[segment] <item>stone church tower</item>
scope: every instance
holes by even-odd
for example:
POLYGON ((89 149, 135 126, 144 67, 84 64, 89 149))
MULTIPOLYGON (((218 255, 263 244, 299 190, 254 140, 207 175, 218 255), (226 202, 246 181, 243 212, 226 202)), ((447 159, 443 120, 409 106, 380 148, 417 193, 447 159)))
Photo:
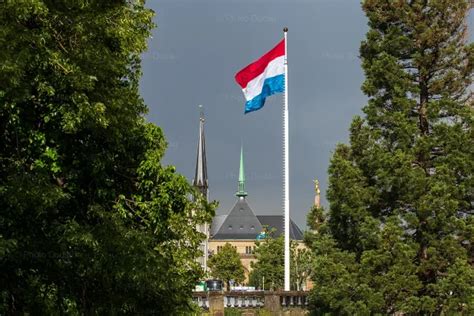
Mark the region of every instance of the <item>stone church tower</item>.
MULTIPOLYGON (((193 182, 193 186, 197 188, 202 194, 207 202, 209 197, 209 190, 207 172, 206 149, 204 127, 204 123, 205 121, 202 106, 199 106, 201 111, 200 110, 199 127, 199 133, 197 149, 196 165, 195 174, 193 182)), ((209 230, 209 223, 198 225, 197 230, 202 233, 206 234, 206 238, 201 244, 200 249, 203 253, 203 256, 198 259, 198 261, 201 265, 204 271, 207 271, 208 248, 209 230)))

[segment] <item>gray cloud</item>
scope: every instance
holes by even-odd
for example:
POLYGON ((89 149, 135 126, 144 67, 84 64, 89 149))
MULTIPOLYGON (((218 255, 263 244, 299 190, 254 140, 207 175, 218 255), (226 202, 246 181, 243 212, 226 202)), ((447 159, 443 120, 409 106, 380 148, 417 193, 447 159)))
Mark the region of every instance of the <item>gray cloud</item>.
POLYGON ((353 116, 359 113, 367 98, 359 91, 364 78, 357 52, 367 30, 366 21, 358 0, 238 0, 228 1, 167 0, 148 2, 148 6, 155 10, 157 28, 149 42, 149 51, 143 55, 143 77, 141 83, 141 92, 150 109, 148 119, 163 128, 169 144, 164 163, 176 165, 179 172, 192 179, 194 172, 198 125, 198 104, 204 104, 206 114, 206 137, 211 198, 221 201, 218 214, 226 214, 234 204, 241 142, 244 146, 246 163, 248 199, 256 214, 276 214, 282 212, 282 153, 281 96, 270 97, 263 110, 243 116, 244 97, 233 78, 235 73, 274 46, 282 38, 282 27, 289 26, 289 35, 290 163, 290 198, 292 218, 303 228, 306 224, 306 215, 313 201, 313 178, 320 178, 323 194, 327 187, 327 170, 332 151, 337 143, 347 141, 349 125, 353 116))

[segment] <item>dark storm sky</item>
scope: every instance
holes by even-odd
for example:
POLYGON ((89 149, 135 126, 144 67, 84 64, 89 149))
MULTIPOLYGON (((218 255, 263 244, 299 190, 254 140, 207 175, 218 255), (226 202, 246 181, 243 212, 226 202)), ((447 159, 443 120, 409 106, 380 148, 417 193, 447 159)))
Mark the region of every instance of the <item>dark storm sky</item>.
POLYGON ((290 128, 290 210, 292 219, 303 229, 306 225, 306 215, 313 202, 314 194, 313 178, 320 178, 323 205, 327 204, 325 197, 328 179, 327 172, 331 155, 337 143, 348 141, 348 129, 353 116, 359 114, 367 99, 359 89, 364 79, 358 56, 358 50, 367 30, 367 22, 358 0, 175 0, 158 1, 149 0, 148 5, 156 12, 155 21, 157 25, 149 42, 149 50, 143 57, 142 95, 149 107, 148 119, 163 128, 169 144, 164 163, 176 165, 178 171, 192 181, 194 174, 199 114, 198 105, 202 104, 205 110, 208 171, 211 198, 221 202, 216 214, 227 214, 235 202, 241 142, 244 147, 248 200, 256 214, 282 214, 282 94, 270 97, 262 110, 244 116, 244 97, 234 78, 235 73, 270 49, 283 37, 282 27, 289 26, 288 41, 290 128))

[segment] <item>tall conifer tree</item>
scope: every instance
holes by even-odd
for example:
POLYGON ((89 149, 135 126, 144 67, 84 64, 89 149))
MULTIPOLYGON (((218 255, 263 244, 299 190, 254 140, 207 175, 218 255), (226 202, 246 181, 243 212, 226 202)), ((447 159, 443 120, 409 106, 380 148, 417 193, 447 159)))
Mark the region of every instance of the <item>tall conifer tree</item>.
POLYGON ((369 100, 364 109, 365 116, 354 118, 350 130, 350 144, 337 146, 329 168, 330 182, 328 193, 330 207, 328 219, 319 233, 308 238, 317 255, 315 271, 315 288, 312 298, 315 311, 330 311, 342 314, 365 313, 474 313, 474 113, 470 89, 473 66, 473 46, 466 43, 467 36, 466 18, 469 7, 468 0, 365 0, 362 5, 369 21, 369 31, 359 50, 366 79, 362 88, 369 100))

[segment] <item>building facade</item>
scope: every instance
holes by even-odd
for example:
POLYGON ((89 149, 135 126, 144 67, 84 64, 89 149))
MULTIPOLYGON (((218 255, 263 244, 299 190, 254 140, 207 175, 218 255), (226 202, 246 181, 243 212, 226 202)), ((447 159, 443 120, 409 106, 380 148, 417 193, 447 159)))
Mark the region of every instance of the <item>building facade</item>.
MULTIPOLYGON (((254 254, 256 247, 256 242, 266 230, 273 230, 273 237, 278 237, 284 233, 284 215, 256 215, 247 200, 248 193, 246 192, 245 185, 244 154, 241 147, 238 186, 238 190, 235 195, 237 199, 231 210, 225 215, 218 215, 214 217, 212 223, 198 225, 197 230, 205 234, 207 238, 200 244, 200 249, 204 255, 197 259, 204 271, 209 272, 207 265, 208 258, 214 254, 218 253, 223 246, 228 243, 235 247, 240 256, 241 262, 244 268, 245 276, 244 284, 248 282, 250 273, 252 269, 251 264, 257 260, 254 254)), ((193 185, 208 201, 209 195, 209 186, 207 172, 207 163, 204 127, 205 119, 201 108, 199 123, 199 133, 197 149, 195 175, 193 181, 193 185)), ((298 248, 305 248, 303 241, 303 232, 290 218, 290 239, 298 242, 298 248)), ((319 204, 319 188, 318 186, 317 202, 315 199, 315 204, 319 204)))
MULTIPOLYGON (((217 253, 227 242, 235 247, 240 256, 241 262, 244 268, 245 276, 245 284, 249 279, 249 275, 251 271, 251 264, 256 261, 254 253, 256 246, 255 244, 259 237, 267 230, 274 230, 273 237, 278 237, 284 233, 284 215, 256 215, 250 206, 247 199, 248 194, 245 189, 245 182, 244 159, 243 151, 241 148, 238 188, 236 195, 237 199, 233 207, 227 215, 223 215, 215 216, 210 228, 208 246, 210 256, 217 253)), ((297 241, 300 248, 304 247, 303 240, 303 232, 291 219, 290 224, 290 239, 297 241)))

